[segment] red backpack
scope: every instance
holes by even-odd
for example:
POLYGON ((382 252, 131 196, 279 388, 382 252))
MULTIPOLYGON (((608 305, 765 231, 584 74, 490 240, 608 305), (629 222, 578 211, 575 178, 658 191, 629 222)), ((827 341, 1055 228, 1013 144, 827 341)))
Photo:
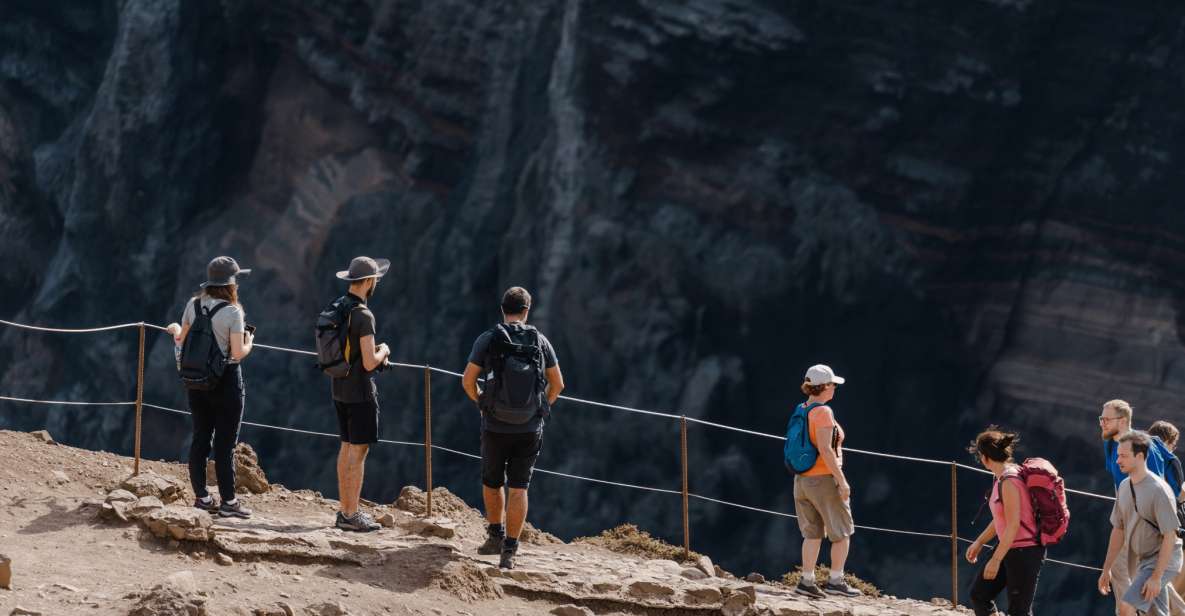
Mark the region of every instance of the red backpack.
POLYGON ((1019 475, 1029 491, 1038 527, 1037 535, 1041 545, 1050 545, 1058 543, 1067 533, 1070 517, 1064 490, 1064 482, 1055 467, 1043 458, 1027 458, 1020 466, 1019 475))

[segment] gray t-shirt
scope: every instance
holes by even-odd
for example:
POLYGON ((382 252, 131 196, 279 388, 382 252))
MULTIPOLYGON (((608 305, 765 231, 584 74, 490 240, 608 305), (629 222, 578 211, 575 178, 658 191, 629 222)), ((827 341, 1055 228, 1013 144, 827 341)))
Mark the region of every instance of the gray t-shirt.
MULTIPOLYGON (((231 304, 220 309, 214 316, 212 320, 214 334, 220 349, 227 358, 229 363, 238 363, 231 360, 229 350, 230 338, 232 334, 242 334, 245 330, 245 318, 243 310, 238 306, 231 304)), ((194 321, 193 298, 186 303, 181 323, 183 327, 190 325, 194 321)), ((203 293, 201 297, 201 304, 203 308, 212 310, 216 305, 225 301, 209 297, 203 293)))
MULTIPOLYGON (((482 412, 482 430, 499 433, 526 433, 542 431, 545 421, 543 413, 550 409, 541 409, 541 413, 537 414, 532 420, 523 424, 514 424, 503 422, 482 412)), ((482 377, 488 376, 489 370, 487 364, 490 347, 494 339, 494 330, 492 327, 477 338, 472 348, 468 362, 483 368, 482 377)), ((539 343, 543 351, 545 368, 550 368, 558 365, 558 359, 550 341, 539 331, 539 343)))
MULTIPOLYGON (((1130 554, 1141 562, 1158 556, 1163 533, 1175 533, 1178 525, 1174 499, 1170 488, 1163 479, 1150 472, 1140 483, 1133 483, 1130 477, 1124 480, 1119 486, 1110 519, 1112 526, 1123 531, 1130 554), (1133 503, 1133 492, 1136 499, 1133 503)), ((1175 542, 1179 549, 1183 542, 1178 537, 1175 542)))

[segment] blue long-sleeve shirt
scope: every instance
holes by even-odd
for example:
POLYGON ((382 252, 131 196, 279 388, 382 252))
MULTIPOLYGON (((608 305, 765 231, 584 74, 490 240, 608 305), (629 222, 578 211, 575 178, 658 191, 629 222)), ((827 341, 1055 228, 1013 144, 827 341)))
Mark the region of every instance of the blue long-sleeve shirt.
MULTIPOLYGON (((1168 450, 1160 440, 1154 438, 1147 457, 1147 464, 1149 471, 1163 478, 1169 483, 1170 487, 1177 486, 1176 477, 1170 478, 1169 467, 1166 463, 1168 450)), ((1106 440, 1104 444, 1105 461, 1107 469, 1112 475, 1116 491, 1127 475, 1120 470, 1117 461, 1118 444, 1113 440, 1106 440)))

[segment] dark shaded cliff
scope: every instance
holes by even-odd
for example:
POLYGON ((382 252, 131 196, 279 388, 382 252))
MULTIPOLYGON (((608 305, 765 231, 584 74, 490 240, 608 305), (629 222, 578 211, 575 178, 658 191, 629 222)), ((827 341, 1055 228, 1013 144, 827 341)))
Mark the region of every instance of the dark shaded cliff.
MULTIPOLYGON (((1024 432, 1024 453, 1054 459, 1075 486, 1106 492, 1094 420, 1101 402, 1119 396, 1134 402, 1140 426, 1160 416, 1185 422, 1181 325, 1185 214, 1180 210, 1185 9, 1174 3, 1038 2, 775 2, 762 0, 474 2, 177 1, 39 2, 8 0, 0 15, 0 317, 62 325, 176 320, 211 255, 230 254, 257 271, 241 293, 262 342, 308 348, 311 315, 340 289, 331 275, 357 253, 389 257, 395 263, 373 302, 381 332, 398 359, 460 369, 472 339, 495 319, 498 293, 510 283, 527 285, 537 298, 533 319, 555 342, 572 394, 780 433, 805 366, 824 360, 851 379, 835 404, 852 446, 952 460, 978 427, 994 420, 1024 432)), ((678 487, 678 426, 663 420, 565 404, 557 409, 542 464, 555 470, 666 488, 678 487)), ((134 393, 135 333, 63 337, 0 330, 0 391, 9 395, 128 400, 134 393)), ((775 442, 695 426, 691 433, 692 489, 698 493, 784 511, 791 505, 775 442)), ((849 459, 860 523, 947 532, 948 471, 853 456, 849 459)), ((531 514, 568 536, 628 520, 671 538, 679 536, 678 499, 539 477, 531 514)), ((696 501, 692 521, 694 544, 733 570, 780 573, 797 560, 797 530, 790 522, 696 501)), ((303 358, 259 350, 246 367, 250 419, 332 432, 327 386, 303 358)), ((855 545, 852 567, 896 593, 946 594, 947 545, 941 540, 908 541, 867 532, 855 545), (892 566, 908 562, 917 575, 899 579, 892 566)), ((5 425, 47 426, 66 443, 129 450, 131 414, 125 409, 63 410, 3 404, 5 425)), ((244 428, 274 478, 332 491, 334 442, 244 428)), ((422 374, 401 371, 382 376, 385 438, 422 438, 422 374)), ((435 378, 435 441, 476 451, 476 419, 455 382, 435 378)), ((386 447, 374 453, 366 496, 384 501, 421 474, 421 451, 386 447)), ((1043 578, 1042 599, 1064 615, 1106 610, 1089 592, 1094 575, 1051 567, 1043 578)), ((1106 504, 1074 501, 1076 528, 1057 556, 1090 564, 1102 559, 1106 504)), ((181 408, 168 339, 150 333, 146 400, 181 408)), ((188 432, 183 418, 147 412, 147 454, 181 458, 188 432)), ((477 471, 468 461, 441 453, 435 478, 473 500, 477 471)), ((961 535, 987 482, 963 474, 961 535)))

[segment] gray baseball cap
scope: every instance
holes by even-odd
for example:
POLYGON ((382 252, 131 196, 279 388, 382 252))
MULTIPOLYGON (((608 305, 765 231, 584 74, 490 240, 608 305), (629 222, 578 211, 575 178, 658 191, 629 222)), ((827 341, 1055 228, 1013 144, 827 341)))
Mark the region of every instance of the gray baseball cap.
POLYGON ((251 269, 242 269, 233 258, 226 256, 219 256, 210 261, 207 267, 207 281, 200 284, 201 288, 220 286, 227 286, 238 283, 237 279, 247 277, 250 273, 251 269))
POLYGON ((344 271, 340 271, 336 273, 337 278, 349 281, 356 281, 371 278, 381 278, 386 274, 390 266, 390 261, 386 259, 375 259, 364 256, 360 256, 354 258, 351 262, 348 269, 344 271))
POLYGON ((805 379, 810 385, 823 385, 833 383, 837 385, 845 383, 844 378, 835 374, 831 367, 821 364, 810 367, 806 372, 805 379))

